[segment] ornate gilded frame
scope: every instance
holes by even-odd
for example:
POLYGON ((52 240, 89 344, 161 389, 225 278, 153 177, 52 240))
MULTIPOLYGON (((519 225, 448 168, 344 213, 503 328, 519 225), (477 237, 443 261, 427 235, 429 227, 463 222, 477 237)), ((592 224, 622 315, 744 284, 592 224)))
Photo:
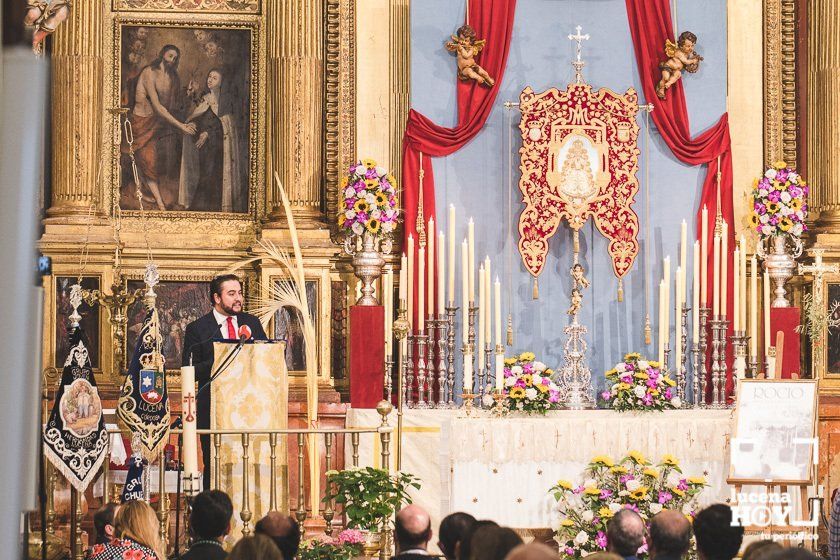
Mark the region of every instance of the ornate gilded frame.
MULTIPOLYGON (((241 235, 255 232, 256 223, 266 210, 264 173, 265 165, 265 129, 264 125, 266 80, 265 65, 265 41, 262 35, 262 24, 259 17, 226 14, 188 13, 175 17, 169 12, 137 12, 112 14, 110 43, 112 47, 106 54, 105 67, 111 70, 105 74, 105 98, 107 108, 120 106, 121 52, 122 29, 126 26, 152 26, 156 27, 230 29, 249 30, 251 34, 250 57, 250 118, 248 187, 249 211, 244 213, 147 210, 149 228, 158 233, 177 233, 188 230, 194 233, 212 233, 227 232, 241 235)), ((120 149, 117 135, 121 125, 116 116, 108 118, 111 134, 102 135, 113 140, 107 150, 110 155, 110 187, 104 197, 112 208, 118 203, 120 192, 120 149)), ((140 211, 122 210, 129 227, 140 217, 140 211)))
MULTIPOLYGON (((812 377, 820 380, 820 394, 827 394, 840 395, 840 371, 832 373, 829 370, 828 354, 829 338, 828 328, 823 328, 822 339, 823 341, 822 348, 818 350, 812 349, 811 361, 812 377), (817 370, 822 368, 822 372, 817 370)), ((825 309, 825 313, 830 309, 831 301, 829 294, 829 287, 832 285, 840 285, 840 274, 830 274, 822 275, 822 290, 825 309)))
POLYGON ((795 167, 799 167, 797 84, 796 30, 797 26, 797 0, 763 0, 764 58, 763 86, 764 104, 764 159, 765 165, 780 159, 795 167))

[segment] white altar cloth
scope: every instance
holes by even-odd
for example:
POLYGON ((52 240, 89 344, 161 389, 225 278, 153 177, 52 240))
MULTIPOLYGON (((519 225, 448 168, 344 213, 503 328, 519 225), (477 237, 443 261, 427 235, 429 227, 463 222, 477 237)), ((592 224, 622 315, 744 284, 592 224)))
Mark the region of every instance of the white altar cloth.
MULTIPOLYGON (((733 410, 693 409, 646 413, 620 413, 608 410, 552 411, 545 416, 493 418, 481 411, 466 419, 462 411, 406 409, 404 413, 403 456, 402 470, 420 476, 422 489, 415 493, 415 501, 430 511, 434 529, 444 515, 454 511, 467 511, 479 518, 492 519, 504 525, 519 528, 550 528, 554 519, 554 503, 547 490, 560 478, 583 482, 582 471, 594 455, 611 454, 615 459, 633 449, 656 461, 667 452, 677 457, 686 475, 699 475, 706 471, 710 486, 699 496, 702 504, 725 500, 730 495, 726 481, 729 465, 729 442, 733 410)), ((380 419, 375 410, 350 409, 347 418, 347 427, 379 426, 380 419)), ((360 464, 378 464, 378 458, 372 463, 370 458, 380 452, 379 444, 371 435, 361 439, 360 464)), ((392 426, 396 425, 396 412, 389 419, 392 426)), ((349 465, 350 447, 345 452, 349 465)))

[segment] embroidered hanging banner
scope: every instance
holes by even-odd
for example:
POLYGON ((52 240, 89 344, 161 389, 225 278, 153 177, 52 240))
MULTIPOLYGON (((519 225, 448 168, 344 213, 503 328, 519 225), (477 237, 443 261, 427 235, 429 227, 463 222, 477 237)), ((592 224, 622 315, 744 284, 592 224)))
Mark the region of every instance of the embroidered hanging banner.
POLYGON ((631 88, 621 95, 605 88, 594 90, 587 83, 574 83, 565 90, 553 88, 537 94, 528 86, 521 92, 519 106, 522 116, 519 127, 522 135, 520 189, 526 206, 519 218, 519 250, 527 270, 536 278, 544 267, 550 239, 564 218, 573 230, 578 231, 590 216, 595 220, 596 227, 609 241, 608 249, 616 277, 622 279, 631 269, 639 250, 638 236, 639 220, 632 206, 638 191, 637 171, 639 150, 636 143, 639 130, 635 117, 639 110, 637 93, 631 88))
POLYGON ((102 465, 108 446, 108 436, 102 416, 102 407, 82 329, 76 325, 70 335, 70 351, 65 362, 54 405, 43 433, 45 456, 68 480, 77 491, 84 492, 102 465))

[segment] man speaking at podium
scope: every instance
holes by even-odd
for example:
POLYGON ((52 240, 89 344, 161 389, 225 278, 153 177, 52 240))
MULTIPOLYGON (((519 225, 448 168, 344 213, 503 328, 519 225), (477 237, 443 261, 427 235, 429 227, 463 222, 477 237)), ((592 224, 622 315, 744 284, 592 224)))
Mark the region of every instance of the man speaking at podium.
MULTIPOLYGON (((204 386, 209 382, 214 361, 213 341, 230 340, 268 340, 258 317, 242 312, 243 298, 241 282, 236 275, 229 274, 216 277, 210 283, 209 295, 213 307, 210 312, 187 325, 185 333, 184 352, 182 358, 183 365, 194 365, 198 387, 196 407, 197 411, 197 428, 210 428, 210 400, 211 388, 204 386)), ((203 472, 204 489, 210 489, 210 436, 200 436, 204 467, 203 472)))

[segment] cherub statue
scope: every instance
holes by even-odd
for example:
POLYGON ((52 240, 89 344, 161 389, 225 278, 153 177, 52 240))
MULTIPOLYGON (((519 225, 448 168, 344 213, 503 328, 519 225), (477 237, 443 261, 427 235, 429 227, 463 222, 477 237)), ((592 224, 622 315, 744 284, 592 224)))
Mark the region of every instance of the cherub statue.
POLYGON ((656 87, 656 94, 661 99, 665 99, 665 91, 682 77, 682 70, 692 73, 696 73, 703 58, 694 51, 697 40, 696 35, 688 31, 681 33, 676 45, 666 38, 665 51, 668 59, 660 64, 661 78, 656 87))
POLYGON ((69 15, 71 4, 71 0, 27 0, 27 11, 24 20, 24 24, 28 26, 35 26, 35 31, 33 37, 33 51, 36 55, 40 55, 43 49, 43 42, 47 35, 53 33, 56 29, 69 15))
POLYGON ((465 81, 472 79, 483 85, 493 86, 495 81, 481 66, 476 63, 474 57, 480 53, 486 43, 486 40, 476 40, 476 32, 470 25, 466 24, 457 29, 457 34, 451 36, 451 41, 447 41, 445 44, 446 49, 451 52, 455 52, 457 56, 458 72, 458 78, 465 81))
POLYGON ((575 263, 571 269, 570 273, 574 280, 575 284, 575 288, 589 288, 590 282, 584 277, 584 269, 580 263, 575 263))
POLYGON ((577 288, 573 288, 571 296, 571 305, 567 311, 567 314, 573 316, 579 312, 582 301, 582 294, 577 288))

